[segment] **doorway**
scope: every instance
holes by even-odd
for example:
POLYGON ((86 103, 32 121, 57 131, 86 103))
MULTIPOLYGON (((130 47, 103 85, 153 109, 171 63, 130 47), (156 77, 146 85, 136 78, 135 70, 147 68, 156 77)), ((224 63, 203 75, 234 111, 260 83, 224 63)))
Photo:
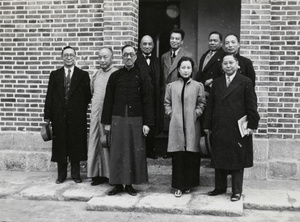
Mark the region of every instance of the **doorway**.
POLYGON ((169 44, 170 34, 171 30, 175 28, 180 28, 180 1, 146 1, 140 0, 139 9, 139 43, 141 38, 145 35, 149 35, 153 38, 155 45, 155 49, 154 53, 160 58, 163 53, 167 52, 170 48, 170 42, 169 44))

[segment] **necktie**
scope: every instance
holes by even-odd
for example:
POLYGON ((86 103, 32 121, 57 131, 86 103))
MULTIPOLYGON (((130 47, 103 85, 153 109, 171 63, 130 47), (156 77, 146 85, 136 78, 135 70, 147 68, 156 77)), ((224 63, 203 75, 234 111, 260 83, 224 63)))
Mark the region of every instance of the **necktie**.
POLYGON ((230 82, 230 77, 228 75, 226 78, 226 86, 228 87, 229 86, 231 81, 230 82))
POLYGON ((68 73, 65 81, 65 98, 68 99, 68 95, 70 87, 71 79, 71 69, 68 69, 68 73))
POLYGON ((151 58, 150 60, 151 56, 149 55, 145 55, 145 58, 148 65, 150 65, 150 64, 151 58))
POLYGON ((175 52, 173 51, 172 50, 171 59, 171 64, 172 64, 176 56, 175 52))
POLYGON ((203 65, 202 70, 203 70, 213 55, 213 52, 211 51, 206 55, 203 65))

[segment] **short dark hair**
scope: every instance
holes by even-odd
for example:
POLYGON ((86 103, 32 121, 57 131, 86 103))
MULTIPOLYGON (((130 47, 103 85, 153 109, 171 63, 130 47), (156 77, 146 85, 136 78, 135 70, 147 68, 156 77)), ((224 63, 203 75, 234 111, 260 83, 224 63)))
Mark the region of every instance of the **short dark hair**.
POLYGON ((132 47, 134 50, 135 51, 136 51, 135 47, 130 44, 128 44, 124 45, 121 49, 122 54, 123 53, 124 49, 128 47, 132 47))
POLYGON ((222 60, 223 62, 223 59, 227 56, 232 56, 237 62, 238 60, 238 59, 236 55, 234 54, 227 53, 223 56, 222 60))
MULTIPOLYGON (((177 69, 179 69, 182 63, 182 62, 186 61, 190 61, 192 66, 192 71, 194 71, 194 60, 193 62, 192 58, 185 56, 184 56, 178 61, 177 65, 177 69)), ((178 77, 180 77, 180 73, 178 71, 177 76, 178 77)))
POLYGON ((185 35, 185 34, 184 30, 180 29, 173 29, 170 33, 170 37, 172 33, 177 33, 181 34, 182 40, 184 39, 185 35))
POLYGON ((62 50, 61 55, 63 55, 63 52, 67 49, 73 49, 76 56, 76 51, 73 47, 69 46, 65 46, 62 50))
POLYGON ((236 37, 236 38, 239 44, 240 41, 239 38, 236 34, 232 33, 230 33, 226 35, 225 38, 225 39, 229 36, 231 35, 236 37))
POLYGON ((223 39, 223 38, 222 34, 216 31, 212 31, 209 35, 208 37, 209 39, 211 35, 214 34, 218 35, 220 39, 221 42, 223 39))

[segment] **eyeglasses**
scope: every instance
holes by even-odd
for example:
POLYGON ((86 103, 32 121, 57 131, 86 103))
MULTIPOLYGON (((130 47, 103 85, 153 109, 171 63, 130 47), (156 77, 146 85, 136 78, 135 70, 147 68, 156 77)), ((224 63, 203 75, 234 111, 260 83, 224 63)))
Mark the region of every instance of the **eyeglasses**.
POLYGON ((64 54, 63 57, 65 58, 72 57, 70 58, 75 58, 77 56, 74 54, 64 54))
POLYGON ((125 53, 122 55, 124 58, 128 58, 130 55, 131 58, 136 56, 136 54, 134 53, 125 53))

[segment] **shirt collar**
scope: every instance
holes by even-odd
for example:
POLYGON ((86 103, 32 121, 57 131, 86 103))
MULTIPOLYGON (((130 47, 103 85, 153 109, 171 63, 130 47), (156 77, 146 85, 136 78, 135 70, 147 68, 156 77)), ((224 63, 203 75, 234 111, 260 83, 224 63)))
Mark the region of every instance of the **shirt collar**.
MULTIPOLYGON (((231 83, 232 81, 236 75, 238 73, 236 72, 230 76, 229 75, 230 81, 231 83)), ((226 79, 228 77, 226 74, 226 79)))
POLYGON ((64 70, 66 75, 68 74, 68 70, 70 69, 71 71, 71 75, 72 75, 74 71, 74 67, 76 66, 71 66, 73 67, 68 68, 64 66, 64 70))
MULTIPOLYGON (((178 48, 178 49, 174 51, 175 55, 176 56, 177 56, 179 51, 181 48, 182 47, 178 48)), ((173 50, 171 50, 171 57, 173 53, 173 51, 173 50)))

